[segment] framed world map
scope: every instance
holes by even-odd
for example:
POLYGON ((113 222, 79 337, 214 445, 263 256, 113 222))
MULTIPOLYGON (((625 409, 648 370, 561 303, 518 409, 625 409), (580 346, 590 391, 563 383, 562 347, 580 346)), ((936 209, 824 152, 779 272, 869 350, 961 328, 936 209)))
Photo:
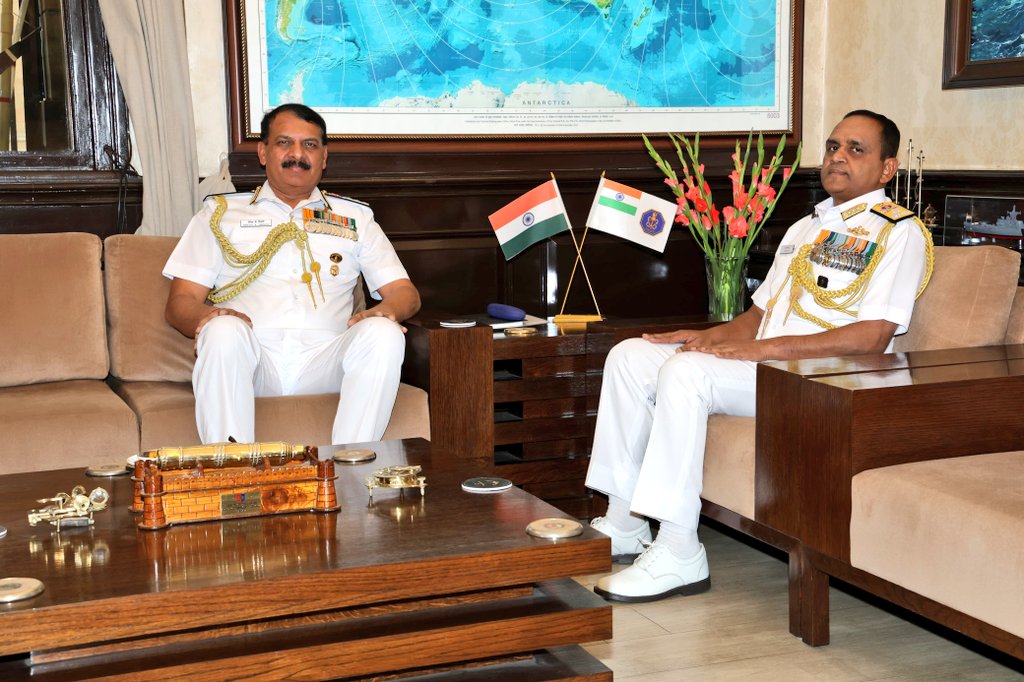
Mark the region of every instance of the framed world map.
POLYGON ((794 129, 794 45, 798 39, 798 0, 230 0, 238 3, 236 32, 228 40, 240 68, 243 138, 257 136, 262 112, 284 102, 303 102, 323 114, 330 130, 354 137, 501 137, 563 135, 619 135, 673 131, 786 133, 794 129))

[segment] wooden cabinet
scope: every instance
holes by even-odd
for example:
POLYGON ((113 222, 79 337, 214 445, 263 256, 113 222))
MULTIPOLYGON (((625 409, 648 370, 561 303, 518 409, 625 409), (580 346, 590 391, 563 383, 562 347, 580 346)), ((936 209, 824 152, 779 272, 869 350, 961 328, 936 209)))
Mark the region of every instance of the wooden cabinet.
POLYGON ((495 474, 501 476, 568 513, 584 519, 603 514, 607 501, 584 487, 594 429, 604 357, 616 342, 647 330, 674 329, 697 318, 620 321, 570 327, 549 324, 531 336, 509 336, 486 327, 444 328, 439 325, 440 316, 423 315, 409 323, 407 356, 403 380, 423 388, 430 393, 431 439, 440 449, 468 457, 492 454, 495 474))
POLYGON ((603 512, 604 501, 594 497, 584 485, 596 412, 599 370, 588 367, 588 335, 584 326, 570 331, 550 324, 531 336, 509 336, 486 327, 456 329, 440 327, 437 318, 423 316, 410 323, 404 380, 430 392, 431 440, 443 450, 466 456, 493 455, 495 474, 510 479, 518 486, 577 517, 588 518, 603 512))

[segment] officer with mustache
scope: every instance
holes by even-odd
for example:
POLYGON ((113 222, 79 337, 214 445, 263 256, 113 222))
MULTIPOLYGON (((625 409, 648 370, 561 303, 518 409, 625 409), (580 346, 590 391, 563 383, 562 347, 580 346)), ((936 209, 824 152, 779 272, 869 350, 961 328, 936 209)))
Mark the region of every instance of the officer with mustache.
POLYGON ((326 123, 318 113, 301 104, 283 104, 264 115, 257 154, 268 178, 256 191, 208 197, 187 228, 162 273, 172 280, 165 315, 168 322, 186 336, 194 339, 197 358, 193 374, 197 427, 202 443, 227 441, 252 442, 256 440, 255 397, 334 393, 341 395, 332 430, 333 443, 379 440, 387 426, 398 389, 405 344, 401 322, 418 312, 421 297, 367 204, 323 192, 318 186, 328 158, 326 123), (376 304, 353 315, 354 300, 364 280, 376 304))

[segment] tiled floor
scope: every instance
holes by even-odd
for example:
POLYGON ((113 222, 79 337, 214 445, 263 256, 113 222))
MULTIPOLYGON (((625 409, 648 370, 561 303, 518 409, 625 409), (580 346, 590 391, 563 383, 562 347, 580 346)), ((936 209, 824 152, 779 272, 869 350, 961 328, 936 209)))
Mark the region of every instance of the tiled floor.
MULTIPOLYGON (((590 644, 585 647, 614 671, 616 681, 673 682, 686 678, 704 682, 720 680, 1019 680, 1024 678, 1024 663, 1013 663, 1008 668, 1003 661, 976 652, 890 612, 833 588, 831 592, 831 645, 811 649, 788 633, 787 567, 784 561, 723 533, 702 526, 701 537, 709 554, 712 582, 711 591, 690 597, 676 597, 648 604, 614 606, 614 639, 590 644)), ((576 578, 580 582, 591 587, 600 575, 576 578)))

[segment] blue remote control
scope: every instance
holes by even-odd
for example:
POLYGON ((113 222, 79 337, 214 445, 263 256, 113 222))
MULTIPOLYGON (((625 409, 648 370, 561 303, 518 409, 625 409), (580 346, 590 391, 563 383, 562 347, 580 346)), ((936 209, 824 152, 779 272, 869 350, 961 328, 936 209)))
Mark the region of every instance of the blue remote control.
POLYGON ((524 319, 526 315, 524 310, 509 305, 497 303, 492 303, 487 305, 486 310, 487 314, 492 317, 504 320, 513 321, 520 321, 524 319))

